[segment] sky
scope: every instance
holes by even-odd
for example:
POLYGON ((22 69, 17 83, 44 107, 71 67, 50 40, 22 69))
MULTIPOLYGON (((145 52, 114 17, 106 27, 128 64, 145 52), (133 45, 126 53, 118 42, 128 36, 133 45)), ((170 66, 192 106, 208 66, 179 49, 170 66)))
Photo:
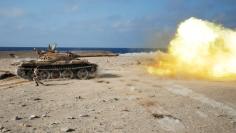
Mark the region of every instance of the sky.
POLYGON ((50 43, 56 43, 61 47, 98 47, 121 48, 165 48, 173 36, 179 23, 191 17, 207 20, 221 24, 226 27, 236 29, 236 0, 36 0, 0 0, 0 47, 6 46, 17 47, 37 47, 46 46, 50 43))

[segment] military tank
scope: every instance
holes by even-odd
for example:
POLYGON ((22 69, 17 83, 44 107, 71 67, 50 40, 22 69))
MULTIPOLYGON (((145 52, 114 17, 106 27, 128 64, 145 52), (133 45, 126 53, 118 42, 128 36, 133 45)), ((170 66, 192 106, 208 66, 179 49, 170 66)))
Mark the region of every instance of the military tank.
POLYGON ((22 61, 20 64, 17 68, 17 75, 22 78, 30 80, 33 80, 34 72, 35 68, 37 68, 38 72, 38 77, 40 80, 51 79, 63 78, 66 79, 86 79, 95 77, 97 70, 98 65, 93 63, 91 63, 84 59, 79 59, 79 56, 75 54, 70 52, 62 53, 56 51, 56 46, 54 45, 49 45, 48 49, 49 50, 45 51, 34 49, 38 56, 38 60, 22 61))

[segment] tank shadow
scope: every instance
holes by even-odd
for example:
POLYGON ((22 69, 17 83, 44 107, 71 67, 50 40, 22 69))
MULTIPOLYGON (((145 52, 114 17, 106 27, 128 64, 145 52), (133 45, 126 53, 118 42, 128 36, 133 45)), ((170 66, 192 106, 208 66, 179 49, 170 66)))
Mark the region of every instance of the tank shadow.
POLYGON ((44 85, 47 86, 53 86, 66 85, 71 84, 69 83, 48 83, 44 85))
POLYGON ((115 74, 107 73, 105 74, 98 74, 97 77, 100 78, 118 78, 122 76, 115 74))

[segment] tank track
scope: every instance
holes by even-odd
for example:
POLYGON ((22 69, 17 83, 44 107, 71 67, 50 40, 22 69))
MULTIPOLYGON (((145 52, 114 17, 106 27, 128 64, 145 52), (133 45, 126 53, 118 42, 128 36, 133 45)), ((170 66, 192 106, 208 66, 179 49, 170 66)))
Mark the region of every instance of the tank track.
POLYGON ((30 80, 33 80, 34 72, 34 70, 37 66, 38 72, 38 77, 40 80, 51 79, 56 79, 60 78, 67 79, 85 79, 92 78, 96 76, 97 69, 97 65, 95 64, 88 64, 82 65, 74 64, 71 64, 67 65, 54 65, 36 66, 19 66, 17 69, 17 75, 22 78, 30 80))

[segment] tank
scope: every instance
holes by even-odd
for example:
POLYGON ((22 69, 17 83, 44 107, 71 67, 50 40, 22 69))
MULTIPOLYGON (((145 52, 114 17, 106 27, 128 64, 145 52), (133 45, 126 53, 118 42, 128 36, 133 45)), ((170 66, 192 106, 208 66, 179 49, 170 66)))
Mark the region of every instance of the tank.
POLYGON ((74 54, 70 52, 62 53, 61 53, 55 50, 56 46, 50 44, 47 51, 45 51, 34 49, 35 50, 38 56, 38 60, 22 61, 20 64, 17 68, 17 75, 22 78, 30 80, 33 80, 34 73, 33 73, 35 68, 39 69, 38 70, 38 77, 40 80, 49 79, 55 79, 59 78, 70 79, 87 79, 95 77, 97 70, 98 65, 93 63, 91 63, 84 59, 79 59, 79 55, 74 54))

